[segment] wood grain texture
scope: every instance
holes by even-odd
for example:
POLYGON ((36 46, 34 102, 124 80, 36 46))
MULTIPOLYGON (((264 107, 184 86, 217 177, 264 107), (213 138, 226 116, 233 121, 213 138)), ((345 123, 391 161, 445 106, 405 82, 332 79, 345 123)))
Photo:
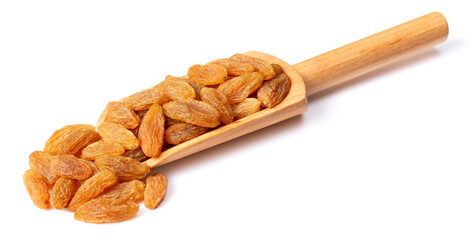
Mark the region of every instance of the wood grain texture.
POLYGON ((300 73, 306 83, 306 87, 308 96, 324 90, 391 63, 415 54, 432 47, 446 40, 448 35, 448 24, 442 13, 434 12, 402 24, 341 47, 313 58, 304 61, 293 65, 300 73))

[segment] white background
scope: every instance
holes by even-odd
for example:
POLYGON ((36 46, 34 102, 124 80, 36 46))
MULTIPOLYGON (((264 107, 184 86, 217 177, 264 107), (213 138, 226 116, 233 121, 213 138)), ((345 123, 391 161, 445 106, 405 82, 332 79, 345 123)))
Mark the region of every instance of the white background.
POLYGON ((164 239, 474 239, 474 97, 473 56, 474 18, 467 1, 231 1, 25 1, 7 1, 0 2, 1 162, 0 238, 41 239, 164 239), (158 209, 150 211, 141 204, 138 216, 132 220, 117 224, 97 225, 76 221, 68 210, 40 210, 31 203, 22 183, 22 175, 28 167, 28 154, 40 149, 53 131, 67 124, 80 123, 94 124, 106 103, 154 85, 168 74, 178 76, 186 73, 189 66, 251 50, 269 53, 293 64, 433 11, 441 11, 448 19, 450 34, 448 41, 433 49, 358 78, 348 84, 308 98, 308 111, 302 115, 159 168, 169 179, 167 197, 158 209))

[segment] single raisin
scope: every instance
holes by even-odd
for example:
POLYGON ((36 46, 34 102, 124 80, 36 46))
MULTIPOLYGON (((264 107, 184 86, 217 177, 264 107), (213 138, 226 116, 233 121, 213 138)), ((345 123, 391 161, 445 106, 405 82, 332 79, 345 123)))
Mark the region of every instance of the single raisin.
POLYGON ((153 104, 143 118, 142 122, 139 129, 138 136, 142 151, 149 157, 157 157, 161 154, 163 143, 163 139, 165 123, 165 118, 163 114, 163 110, 161 106, 157 104, 153 104))
POLYGON ((175 145, 177 145, 184 142, 197 137, 209 131, 211 129, 187 123, 180 123, 172 126, 166 129, 165 134, 165 141, 170 144, 175 145))
POLYGON ((192 99, 187 99, 185 100, 178 100, 167 103, 163 105, 164 114, 168 117, 186 122, 200 126, 214 128, 220 124, 220 115, 218 111, 211 105, 205 102, 192 99))
POLYGON ((161 173, 157 173, 147 177, 146 181, 146 185, 144 195, 144 203, 145 207, 149 209, 153 209, 157 208, 164 198, 166 193, 167 189, 168 182, 166 177, 161 173))

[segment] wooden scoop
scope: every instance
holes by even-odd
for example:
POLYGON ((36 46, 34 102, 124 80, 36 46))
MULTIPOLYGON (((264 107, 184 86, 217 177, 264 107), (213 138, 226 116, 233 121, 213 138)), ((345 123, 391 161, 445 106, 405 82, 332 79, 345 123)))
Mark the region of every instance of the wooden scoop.
POLYGON ((244 53, 246 55, 260 58, 270 63, 278 63, 291 79, 292 85, 288 95, 282 102, 272 108, 268 108, 236 121, 173 147, 163 152, 159 157, 150 159, 144 162, 151 168, 165 164, 246 134, 298 115, 306 111, 306 97, 347 81, 361 75, 434 46, 446 40, 448 35, 448 27, 445 17, 440 13, 434 12, 349 44, 321 55, 296 64, 292 66, 273 56, 255 51, 244 53))

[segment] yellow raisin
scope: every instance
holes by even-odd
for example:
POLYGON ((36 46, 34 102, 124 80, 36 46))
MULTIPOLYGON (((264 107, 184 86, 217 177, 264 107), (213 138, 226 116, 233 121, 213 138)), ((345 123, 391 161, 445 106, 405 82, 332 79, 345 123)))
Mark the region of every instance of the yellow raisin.
POLYGON ((233 115, 232 110, 229 104, 228 103, 226 98, 218 89, 210 88, 205 87, 201 89, 201 93, 200 94, 203 101, 208 103, 214 107, 219 112, 221 121, 225 124, 230 124, 233 120, 233 115))
POLYGON ((237 120, 243 118, 259 111, 260 111, 261 102, 258 99, 254 98, 248 98, 238 104, 232 105, 231 106, 234 114, 235 120, 237 120))
POLYGON ((44 148, 44 152, 49 154, 54 155, 58 154, 58 149, 61 143, 72 133, 82 130, 93 130, 96 128, 92 125, 84 124, 74 124, 72 125, 67 125, 58 130, 55 131, 49 138, 45 144, 44 148))
POLYGON ((253 66, 256 70, 256 71, 260 72, 264 74, 264 80, 268 80, 274 77, 276 75, 275 74, 274 70, 270 64, 263 60, 258 58, 248 56, 241 54, 235 54, 229 59, 232 59, 240 62, 249 64, 253 66))
POLYGON ((219 85, 218 90, 221 91, 226 98, 229 104, 233 104, 241 102, 262 85, 264 75, 258 71, 253 73, 248 73, 238 77, 229 80, 219 85))
POLYGON ((109 171, 113 173, 117 176, 119 181, 126 181, 139 180, 146 176, 150 172, 150 168, 145 164, 138 161, 132 158, 125 157, 121 156, 98 156, 95 161, 96 166, 102 171, 109 171))
POLYGON ((201 88, 202 88, 205 86, 191 81, 189 79, 182 77, 176 77, 169 75, 167 77, 166 75, 165 81, 180 81, 185 82, 191 86, 194 90, 195 95, 195 99, 200 100, 200 95, 199 95, 201 88))
POLYGON ((166 99, 166 102, 175 100, 188 99, 193 99, 196 97, 195 93, 195 89, 189 84, 185 81, 179 81, 173 80, 172 81, 170 77, 167 77, 166 79, 154 87, 163 93, 166 99))
POLYGON ((218 59, 210 62, 207 64, 217 64, 222 66, 226 68, 228 76, 229 75, 234 76, 238 76, 242 75, 246 73, 250 73, 255 71, 255 68, 251 65, 247 63, 242 62, 232 59, 227 58, 223 59, 218 59))
POLYGON ((74 195, 77 190, 79 186, 78 180, 61 177, 56 182, 51 190, 50 203, 52 207, 58 209, 62 209, 67 206, 67 205, 74 195))
POLYGON ((185 123, 183 121, 174 119, 173 118, 165 117, 165 128, 168 128, 173 125, 181 123, 185 123))
POLYGON ((208 127, 213 128, 220 124, 220 115, 218 111, 213 107, 209 104, 205 102, 192 99, 188 99, 184 100, 178 100, 167 103, 163 105, 164 114, 168 117, 179 120, 189 123, 204 127, 208 127))
POLYGON ((166 177, 161 173, 157 173, 147 177, 146 181, 146 185, 144 195, 144 203, 145 207, 149 209, 153 209, 157 208, 163 199, 164 199, 167 189, 168 182, 166 177))
POLYGON ((148 110, 151 105, 155 103, 161 105, 166 102, 166 98, 164 94, 162 92, 155 88, 151 88, 149 89, 143 90, 127 97, 123 100, 123 103, 130 107, 131 109, 135 111, 139 111, 148 110))
POLYGON ((29 164, 30 168, 34 170, 38 175, 40 175, 49 186, 52 186, 56 181, 59 177, 54 173, 51 166, 51 162, 53 157, 49 154, 42 151, 36 151, 32 153, 31 153, 29 157, 29 164))
POLYGON ((96 197, 106 189, 106 188, 111 186, 117 182, 117 178, 114 173, 107 171, 101 171, 83 182, 71 200, 68 206, 69 210, 74 211, 83 204, 96 197))
POLYGON ((41 176, 34 171, 35 170, 30 169, 25 172, 23 176, 23 181, 26 188, 34 205, 35 205, 39 208, 44 209, 49 208, 49 199, 50 197, 47 184, 46 183, 41 176))
POLYGON ((275 76, 277 76, 284 72, 282 67, 278 64, 277 64, 271 63, 273 64, 270 64, 273 69, 275 73, 275 76))
POLYGON ((139 148, 139 141, 136 136, 132 132, 121 125, 120 124, 104 122, 98 126, 97 130, 102 138, 106 141, 110 141, 115 142, 123 146, 127 150, 133 150, 139 148))
POLYGON ((91 167, 87 162, 87 161, 76 157, 72 155, 58 155, 53 157, 52 164, 52 169, 56 175, 67 178, 82 180, 85 180, 93 175, 93 171, 91 167))
POLYGON ((142 200, 144 195, 145 183, 141 181, 137 180, 132 180, 134 181, 125 182, 118 184, 116 184, 106 189, 102 194, 97 197, 99 199, 128 199, 138 203, 142 200))
POLYGON ((177 145, 184 142, 199 136, 209 131, 211 129, 187 123, 180 123, 172 126, 166 129, 165 134, 165 141, 170 144, 175 145, 177 145))
POLYGON ((291 82, 287 74, 283 73, 264 83, 257 93, 257 98, 261 101, 262 105, 269 108, 273 107, 282 101, 287 95, 291 87, 291 82))
POLYGON ((205 86, 210 85, 218 84, 224 82, 227 75, 227 71, 225 67, 217 64, 211 64, 201 65, 197 64, 190 67, 188 71, 188 76, 190 81, 200 84, 205 86))
POLYGON ((118 143, 110 141, 107 141, 101 140, 87 146, 87 147, 82 150, 81 157, 83 159, 90 160, 94 160, 97 156, 108 155, 120 155, 124 153, 125 151, 124 147, 118 143))
POLYGON ((131 200, 125 199, 94 199, 87 202, 78 207, 74 214, 74 219, 88 223, 93 223, 97 224, 119 222, 127 220, 133 218, 137 213, 139 209, 139 205, 131 200))
POLYGON ((133 158, 134 159, 141 162, 142 161, 144 161, 150 158, 151 157, 146 156, 143 152, 141 148, 136 148, 138 149, 132 150, 126 151, 126 152, 121 155, 121 156, 133 158))
POLYGON ((101 136, 97 132, 93 130, 85 129, 86 130, 81 130, 70 134, 67 137, 60 145, 58 149, 58 154, 68 154, 73 155, 80 156, 82 149, 83 149, 90 144, 100 140, 101 136))
POLYGON ((149 157, 157 157, 161 154, 163 143, 163 139, 165 123, 165 119, 163 114, 163 110, 161 106, 157 104, 153 104, 143 118, 142 122, 139 129, 138 136, 142 151, 149 157))
POLYGON ((104 120, 106 122, 108 122, 120 124, 124 126, 125 128, 130 129, 134 129, 138 126, 140 122, 140 118, 139 117, 130 107, 125 104, 121 102, 115 102, 109 102, 107 105, 107 114, 104 120))

